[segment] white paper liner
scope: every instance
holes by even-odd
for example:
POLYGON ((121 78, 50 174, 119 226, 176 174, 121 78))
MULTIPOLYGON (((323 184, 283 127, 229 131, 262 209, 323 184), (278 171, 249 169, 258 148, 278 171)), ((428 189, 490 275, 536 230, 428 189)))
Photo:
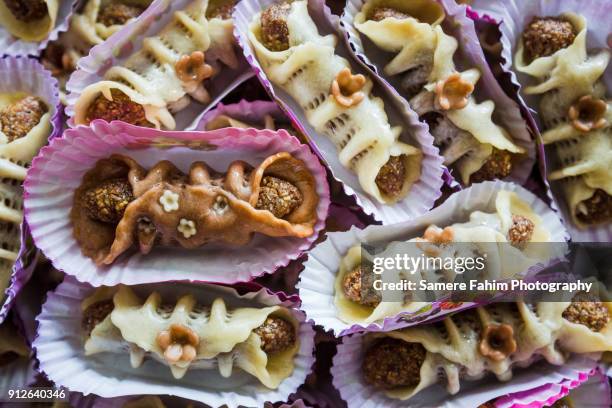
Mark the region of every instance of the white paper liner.
MULTIPOLYGON (((606 17, 612 15, 612 5, 609 1, 589 0, 561 0, 557 1, 539 0, 474 0, 471 6, 477 13, 488 16, 500 22, 503 68, 510 73, 512 82, 519 90, 518 97, 532 116, 536 124, 541 128, 537 113, 539 97, 522 94, 522 85, 534 84, 535 79, 527 75, 518 72, 513 69, 515 49, 525 26, 535 16, 556 16, 569 11, 586 16, 588 29, 587 38, 587 48, 591 51, 604 48, 610 48, 610 22, 606 17)), ((560 208, 560 213, 568 229, 573 241, 582 242, 612 242, 612 223, 606 225, 584 229, 577 228, 574 224, 566 206, 564 196, 557 183, 551 183, 552 194, 551 199, 556 200, 555 207, 560 208)), ((612 91, 612 64, 609 64, 603 76, 609 95, 612 91)), ((538 138, 541 144, 541 135, 537 134, 538 138)))
MULTIPOLYGON (((305 316, 296 309, 292 309, 294 317, 301 323, 299 330, 300 348, 294 359, 295 368, 291 376, 284 380, 276 390, 271 390, 261 385, 254 377, 238 374, 233 378, 223 379, 212 371, 202 370, 189 371, 180 381, 171 376, 169 368, 151 360, 147 361, 140 368, 132 369, 128 355, 105 353, 86 357, 84 353, 81 323, 81 301, 94 291, 91 286, 79 283, 68 277, 54 292, 49 295, 38 318, 39 332, 34 344, 41 370, 56 384, 87 395, 91 393, 107 398, 131 395, 173 395, 203 402, 213 407, 225 405, 229 407, 248 406, 262 406, 267 401, 283 401, 303 383, 313 364, 314 336, 313 326, 305 322, 305 316)), ((162 294, 193 293, 200 299, 210 300, 222 293, 236 293, 232 288, 210 285, 192 285, 176 283, 172 285, 163 284, 147 285, 141 293, 149 293, 154 289, 162 294)), ((266 305, 281 304, 288 307, 296 306, 290 301, 282 301, 262 288, 261 290, 240 296, 225 297, 227 302, 235 307, 257 304, 266 305)), ((134 287, 137 294, 140 288, 134 287)))
POLYGON ((406 198, 393 205, 383 205, 366 193, 360 185, 356 174, 342 165, 339 160, 336 147, 327 137, 318 134, 306 120, 302 110, 292 97, 268 80, 259 63, 250 45, 247 35, 252 18, 275 0, 244 0, 236 6, 233 16, 235 24, 235 35, 239 44, 243 48, 244 54, 264 86, 292 120, 295 127, 308 138, 313 149, 329 167, 334 177, 342 184, 345 193, 349 196, 355 196, 357 203, 365 213, 386 225, 413 219, 429 210, 440 195, 442 186, 443 160, 433 142, 433 137, 427 132, 427 127, 419 122, 416 113, 383 82, 368 73, 365 65, 352 56, 343 40, 344 34, 340 31, 338 18, 329 11, 321 0, 309 0, 309 11, 321 34, 333 33, 339 38, 335 53, 351 61, 352 72, 367 74, 374 80, 374 93, 384 99, 386 112, 392 125, 403 125, 404 131, 399 139, 419 148, 423 153, 420 179, 413 185, 406 198))
MULTIPOLYGON (((509 177, 503 180, 523 183, 528 179, 536 159, 536 151, 529 127, 523 118, 518 104, 508 97, 497 81, 486 61, 484 53, 478 40, 473 21, 466 16, 466 6, 457 4, 452 0, 442 0, 446 15, 444 26, 445 33, 454 37, 459 41, 459 47, 454 58, 461 69, 476 68, 481 72, 481 77, 476 86, 475 93, 480 100, 490 99, 495 102, 496 108, 494 117, 509 133, 517 144, 527 150, 527 157, 515 167, 509 177)), ((346 34, 346 38, 357 56, 364 61, 373 73, 389 83, 398 97, 404 99, 400 92, 402 75, 389 76, 382 74, 382 67, 391 60, 391 54, 383 51, 374 45, 365 35, 361 35, 354 25, 354 17, 363 7, 367 0, 348 0, 341 19, 341 25, 346 34)))
MULTIPOLYGON (((173 17, 174 12, 185 8, 192 0, 155 0, 133 23, 127 24, 101 44, 95 46, 90 50, 89 55, 80 59, 77 64, 77 70, 73 72, 66 86, 67 94, 66 114, 69 118, 68 125, 74 128, 74 106, 84 89, 89 85, 103 80, 104 74, 110 67, 121 64, 133 51, 141 48, 143 39, 159 32, 173 17)), ((176 130, 193 130, 205 112, 212 107, 236 87, 254 75, 249 69, 248 65, 240 55, 240 50, 236 47, 234 51, 237 55, 238 66, 235 70, 224 65, 218 74, 206 81, 205 87, 211 96, 211 101, 206 105, 193 100, 188 107, 173 115, 176 121, 176 130)))
POLYGON ((612 404, 610 386, 607 378, 600 370, 596 369, 589 373, 582 374, 576 379, 567 379, 559 383, 552 383, 541 386, 534 389, 514 394, 507 395, 499 398, 494 402, 496 408, 535 408, 548 407, 554 404, 556 401, 569 395, 574 407, 587 408, 593 408, 610 407, 612 404))
POLYGON ((49 42, 57 40, 60 33, 68 30, 71 16, 79 0, 58 0, 60 4, 55 26, 45 39, 39 42, 29 42, 18 39, 10 34, 4 27, 0 25, 0 50, 0 55, 7 56, 38 56, 49 42))
POLYGON ((343 399, 347 402, 349 407, 366 405, 370 408, 397 408, 401 407, 430 408, 434 406, 439 408, 474 407, 506 394, 516 393, 550 383, 558 383, 569 379, 574 380, 589 372, 596 366, 596 362, 581 356, 574 356, 562 366, 556 366, 543 362, 537 362, 524 369, 514 369, 512 381, 501 382, 492 377, 487 377, 478 381, 462 381, 459 393, 455 395, 450 395, 443 386, 437 384, 423 390, 411 398, 405 401, 389 398, 382 392, 367 384, 363 380, 362 369, 362 361, 365 350, 362 346, 363 334, 356 334, 349 337, 344 337, 333 360, 331 371, 334 385, 339 391, 343 399))
POLYGON ((271 272, 297 258, 312 245, 323 228, 329 205, 329 190, 324 169, 308 147, 283 130, 279 131, 228 128, 210 132, 175 132, 159 131, 133 126, 120 122, 94 121, 91 127, 79 127, 66 131, 63 137, 56 139, 43 149, 29 170, 25 186, 25 213, 36 244, 53 263, 56 268, 95 286, 106 285, 147 283, 174 280, 204 281, 226 283, 249 280, 256 276, 271 272), (169 159, 185 173, 193 162, 200 160, 206 162, 215 170, 224 171, 233 160, 243 160, 254 166, 270 155, 285 150, 303 161, 315 177, 319 199, 317 210, 318 221, 314 227, 314 234, 307 238, 282 237, 278 238, 255 234, 250 243, 242 246, 211 244, 192 250, 176 247, 156 247, 147 255, 132 252, 119 258, 110 266, 98 266, 89 258, 84 256, 74 236, 69 214, 72 207, 74 190, 81 184, 82 177, 98 160, 116 153, 128 155, 148 169, 162 159, 169 159))
MULTIPOLYGON (((422 316, 412 316, 419 318, 409 324, 407 316, 391 316, 380 322, 367 325, 346 323, 338 317, 338 312, 334 301, 336 276, 342 260, 350 248, 357 244, 403 241, 422 235, 423 230, 430 225, 446 226, 454 223, 467 221, 471 212, 478 210, 491 212, 495 211, 495 199, 498 191, 504 190, 514 192, 530 206, 532 210, 542 218, 542 225, 546 226, 550 234, 550 242, 563 243, 569 236, 555 213, 542 201, 533 194, 517 184, 500 181, 490 181, 477 184, 453 194, 440 206, 412 221, 389 226, 370 226, 362 230, 355 228, 345 232, 328 233, 326 240, 309 252, 297 286, 302 302, 301 309, 305 311, 309 319, 338 335, 342 335, 362 331, 389 331, 413 325, 421 321, 422 316)), ((437 318, 442 314, 432 315, 424 319, 437 318)), ((424 312, 430 314, 435 311, 435 307, 424 312)))

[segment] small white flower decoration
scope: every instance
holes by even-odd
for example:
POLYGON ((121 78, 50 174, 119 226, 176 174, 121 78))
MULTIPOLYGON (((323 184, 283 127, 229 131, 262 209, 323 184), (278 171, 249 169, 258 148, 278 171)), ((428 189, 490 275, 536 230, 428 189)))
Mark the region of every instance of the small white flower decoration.
POLYGON ((177 230, 182 233, 185 239, 189 239, 192 236, 196 234, 197 230, 196 230, 194 221, 181 218, 177 227, 177 230))
POLYGON ((170 212, 178 210, 179 206, 179 194, 175 193, 170 190, 164 190, 163 194, 159 199, 160 204, 162 205, 165 212, 170 212))

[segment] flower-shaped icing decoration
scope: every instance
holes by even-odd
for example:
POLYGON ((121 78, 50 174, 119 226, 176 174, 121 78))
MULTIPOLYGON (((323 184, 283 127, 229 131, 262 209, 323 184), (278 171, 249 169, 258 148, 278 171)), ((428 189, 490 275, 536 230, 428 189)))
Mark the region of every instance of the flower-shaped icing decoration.
POLYGON ((453 73, 445 79, 439 80, 435 86, 435 101, 436 105, 443 110, 460 109, 464 108, 467 104, 470 96, 474 89, 474 85, 471 83, 462 79, 460 73, 453 73))
POLYGON ((507 324, 488 324, 483 332, 479 346, 479 350, 482 355, 494 361, 501 361, 516 351, 517 345, 515 338, 514 339, 513 327, 507 324))
POLYGON ((181 218, 177 227, 177 230, 182 233, 185 239, 189 239, 191 236, 195 235, 197 231, 195 225, 194 221, 185 219, 186 218, 181 218))
POLYGON ((577 131, 586 132, 593 130, 602 128, 607 125, 607 120, 605 119, 605 115, 608 108, 606 101, 596 98, 591 95, 585 95, 580 98, 569 108, 568 115, 572 125, 577 131))
POLYGON ((179 79, 183 82, 193 82, 198 83, 212 76, 213 70, 211 66, 205 63, 205 54, 201 51, 195 51, 188 55, 184 55, 179 58, 175 65, 175 71, 179 79))
POLYGON ((179 324, 171 324, 168 330, 164 330, 159 333, 156 338, 158 346, 162 349, 164 357, 169 364, 174 364, 180 361, 186 362, 190 362, 194 360, 197 354, 196 348, 199 344, 199 336, 189 327, 179 324))
POLYGON ((332 83, 331 90, 332 95, 338 104, 347 108, 358 104, 365 98, 365 94, 361 90, 365 84, 366 80, 365 76, 361 74, 352 75, 349 68, 343 68, 337 75, 332 83))
POLYGON ((179 209, 179 194, 174 192, 170 190, 165 190, 159 199, 159 201, 163 208, 165 212, 170 212, 175 211, 179 209))
POLYGON ((441 251, 438 246, 452 243, 454 238, 454 230, 450 227, 445 227, 444 229, 431 225, 424 231, 423 238, 418 238, 417 247, 424 251, 426 255, 434 257, 439 255, 441 251))

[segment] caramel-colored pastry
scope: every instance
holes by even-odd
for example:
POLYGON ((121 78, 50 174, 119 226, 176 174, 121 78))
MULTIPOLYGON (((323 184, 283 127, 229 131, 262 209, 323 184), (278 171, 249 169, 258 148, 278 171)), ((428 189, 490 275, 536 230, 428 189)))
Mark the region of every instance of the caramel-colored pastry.
POLYGON ((524 87, 525 94, 540 96, 539 113, 544 129, 542 137, 551 158, 549 178, 562 192, 573 223, 580 228, 601 224, 609 224, 612 220, 612 139, 609 134, 612 118, 611 102, 602 77, 609 63, 611 51, 605 50, 590 55, 587 48, 587 22, 584 17, 569 12, 559 16, 535 17, 527 26, 517 46, 515 65, 517 70, 534 78, 535 85, 524 87))
POLYGON ((398 81, 402 86, 401 92, 409 101, 411 106, 428 125, 431 133, 445 160, 445 164, 456 170, 462 183, 469 184, 486 180, 503 179, 510 174, 516 161, 521 159, 526 150, 515 143, 508 131, 494 122, 495 104, 490 99, 479 104, 473 94, 481 74, 477 68, 459 72, 454 64, 454 55, 458 47, 458 41, 444 32, 441 25, 445 18, 445 13, 439 2, 432 0, 422 0, 410 2, 401 2, 394 0, 367 0, 359 13, 355 15, 354 23, 357 30, 373 42, 375 46, 394 55, 390 62, 384 67, 384 73, 390 77, 402 77, 398 81))
MULTIPOLYGON (((550 235, 540 216, 535 213, 532 208, 515 193, 506 191, 499 191, 495 200, 495 211, 490 213, 481 211, 472 211, 467 222, 461 222, 442 227, 431 225, 424 230, 422 236, 413 237, 404 242, 390 242, 386 250, 390 254, 411 252, 412 257, 438 258, 455 257, 456 251, 472 258, 487 254, 483 270, 478 273, 489 279, 511 279, 525 273, 531 266, 548 259, 549 254, 542 242, 550 242, 550 235)), ((402 299, 383 299, 381 291, 375 288, 375 281, 394 282, 405 279, 417 282, 421 280, 432 282, 454 282, 458 272, 453 269, 439 268, 440 275, 426 267, 416 270, 405 271, 399 270, 395 276, 386 275, 383 277, 372 272, 363 270, 361 245, 356 245, 349 249, 341 262, 336 276, 334 299, 338 317, 346 323, 368 324, 378 322, 403 312, 414 312, 426 304, 419 299, 413 298, 410 291, 406 291, 402 299)))
MULTIPOLYGON (((215 4, 215 8, 208 11, 208 2, 204 0, 193 0, 182 10, 174 11, 171 20, 156 33, 144 39, 140 47, 104 72, 102 80, 88 85, 80 94, 75 104, 74 117, 75 124, 89 124, 93 119, 120 120, 140 126, 172 129, 176 127, 175 114, 195 102, 205 104, 209 103, 211 99, 207 89, 209 80, 225 68, 237 68, 238 62, 235 52, 231 21, 221 7, 230 3, 215 4)), ((75 30, 85 34, 89 43, 94 44, 101 42, 133 18, 128 18, 147 6, 149 2, 117 3, 113 6, 93 0, 90 0, 82 15, 77 15, 74 20, 75 30)))
POLYGON ((497 303, 460 312, 447 317, 442 322, 415 326, 387 333, 368 334, 362 343, 365 350, 362 367, 365 382, 379 389, 389 398, 408 400, 421 391, 437 383, 444 385, 451 395, 460 391, 461 381, 475 381, 492 372, 500 381, 510 381, 514 366, 523 367, 541 359, 556 365, 563 365, 572 354, 599 353, 612 350, 612 325, 608 319, 612 310, 612 303, 589 299, 588 306, 584 306, 583 299, 575 299, 570 302, 543 302, 531 305, 520 302, 514 303, 497 303), (577 315, 581 316, 578 322, 574 319, 577 315), (592 322, 599 322, 594 328, 592 322))
POLYGON ((42 41, 51 31, 55 26, 56 21, 61 3, 68 0, 0 0, 0 24, 12 35, 22 40, 31 42, 38 41, 42 41))
POLYGON ((40 123, 42 116, 49 110, 40 98, 29 96, 18 100, 11 104, 0 109, 0 130, 8 138, 8 143, 26 136, 34 127, 40 123))
POLYGON ((383 100, 372 93, 373 81, 362 74, 353 72, 350 62, 336 53, 337 38, 332 34, 323 37, 309 14, 306 0, 271 4, 253 18, 248 35, 257 57, 270 81, 284 90, 298 103, 308 121, 316 131, 330 139, 337 148, 340 163, 355 173, 363 190, 382 204, 391 205, 404 198, 420 175, 422 155, 420 150, 399 140, 403 131, 402 127, 391 127, 383 100))
POLYGON ((133 368, 139 368, 145 359, 153 359, 169 367, 175 378, 182 378, 187 371, 216 370, 224 377, 231 377, 234 368, 242 370, 253 376, 264 386, 274 389, 293 372, 293 360, 299 348, 298 329, 300 324, 288 308, 280 306, 261 306, 230 308, 230 295, 201 302, 190 294, 183 295, 174 303, 163 303, 160 293, 151 292, 144 301, 128 287, 123 286, 116 288, 101 288, 82 302, 82 316, 86 355, 106 352, 122 354, 129 350, 129 357, 133 368))
POLYGON ((255 232, 274 237, 290 236, 303 238, 312 235, 317 218, 316 211, 319 199, 314 178, 304 163, 284 151, 268 157, 256 169, 241 160, 231 163, 226 174, 217 173, 202 162, 193 163, 187 175, 167 161, 161 161, 148 171, 127 156, 116 155, 99 161, 94 168, 85 174, 81 186, 76 190, 71 215, 74 227, 74 234, 84 254, 99 263, 109 264, 136 243, 142 253, 148 253, 154 245, 179 245, 186 248, 194 248, 210 242, 221 242, 236 245, 247 244, 255 232))

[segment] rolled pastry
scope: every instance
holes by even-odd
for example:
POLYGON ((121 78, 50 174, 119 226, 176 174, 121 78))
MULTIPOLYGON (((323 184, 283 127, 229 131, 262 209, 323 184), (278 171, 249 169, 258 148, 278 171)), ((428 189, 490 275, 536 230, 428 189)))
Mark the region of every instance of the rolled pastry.
POLYGON ((71 1, 69 0, 2 0, 0 3, 0 25, 4 26, 10 34, 22 40, 31 42, 44 40, 54 27, 57 19, 58 11, 62 1, 71 1))
POLYGON ((21 231, 20 227, 23 217, 23 190, 21 184, 25 180, 27 169, 41 147, 45 145, 51 132, 50 113, 47 103, 39 98, 20 92, 8 94, 0 94, 0 240, 1 244, 0 253, 0 304, 3 303, 5 291, 9 284, 14 263, 17 259, 21 244, 21 231))
POLYGON ((192 295, 183 295, 174 303, 163 302, 160 294, 154 291, 143 301, 128 287, 122 286, 118 288, 101 288, 82 302, 84 346, 86 355, 108 352, 128 355, 134 368, 140 367, 145 359, 153 359, 170 368, 174 377, 180 379, 190 370, 217 370, 222 377, 230 378, 235 370, 242 370, 253 376, 264 386, 274 390, 284 379, 290 376, 294 368, 293 360, 299 349, 297 334, 299 323, 287 308, 280 306, 261 306, 230 308, 225 298, 219 297, 210 302, 201 303, 192 295))
POLYGON ((394 0, 368 0, 354 19, 354 26, 379 48, 396 56, 384 67, 384 73, 389 76, 402 75, 402 92, 409 100, 411 106, 428 125, 436 143, 445 159, 445 164, 456 168, 464 185, 485 180, 502 179, 509 175, 518 156, 526 153, 523 148, 514 143, 509 133, 492 120, 496 104, 490 100, 478 103, 472 94, 481 74, 476 67, 459 73, 453 60, 458 46, 457 40, 444 32, 441 25, 445 17, 444 8, 435 0, 404 1, 394 0))
POLYGON ((350 62, 334 53, 337 39, 334 35, 321 36, 308 11, 306 0, 301 0, 290 3, 274 4, 253 18, 248 35, 259 61, 270 80, 285 90, 301 107, 308 121, 316 131, 328 137, 337 147, 340 163, 357 174, 362 189, 383 204, 392 204, 406 196, 412 185, 420 176, 422 153, 416 148, 397 140, 404 129, 390 126, 382 99, 372 94, 373 81, 361 75, 352 75, 350 62))
POLYGON ((381 390, 390 398, 408 400, 421 391, 437 383, 444 384, 451 395, 460 391, 461 382, 478 380, 491 372, 501 381, 511 380, 513 367, 525 367, 542 358, 552 364, 563 365, 572 353, 585 354, 595 357, 603 352, 612 350, 612 323, 609 318, 612 311, 612 302, 602 302, 596 296, 579 293, 569 302, 543 302, 535 304, 515 303, 498 303, 461 312, 447 317, 439 323, 416 326, 393 332, 367 335, 363 343, 365 350, 362 367, 365 382, 381 390))
POLYGON ((210 242, 218 242, 241 246, 249 242, 255 232, 274 237, 307 237, 313 234, 319 197, 316 191, 315 179, 304 163, 284 151, 267 157, 256 169, 241 161, 231 163, 226 174, 217 173, 202 162, 194 162, 186 175, 168 161, 161 161, 148 171, 129 157, 117 155, 101 160, 83 178, 82 184, 75 192, 71 217, 74 228, 74 235, 84 254, 99 263, 109 264, 134 244, 138 245, 142 253, 148 253, 154 245, 179 245, 186 248, 195 248, 210 242))
POLYGON ((95 119, 120 120, 140 126, 173 129, 177 126, 173 115, 195 101, 208 104, 210 97, 205 85, 205 81, 217 74, 222 66, 212 60, 219 61, 232 68, 236 67, 238 62, 234 53, 231 29, 231 20, 225 19, 226 14, 207 16, 208 0, 194 0, 183 10, 175 11, 171 20, 157 34, 144 38, 140 48, 116 64, 105 72, 101 81, 88 85, 80 94, 75 104, 75 124, 87 124, 95 119))
POLYGON ((590 225, 609 223, 612 219, 612 134, 610 125, 612 121, 611 103, 602 77, 609 63, 611 51, 603 50, 590 56, 587 49, 587 22, 585 18, 572 12, 556 17, 535 17, 525 29, 517 47, 515 65, 517 70, 533 77, 539 83, 525 88, 525 93, 540 96, 540 115, 544 129, 542 136, 545 144, 549 146, 556 156, 548 176, 551 180, 560 182, 572 220, 579 227, 584 228, 590 225), (542 38, 552 38, 547 43, 542 38), (548 32, 556 34, 551 37, 548 32))
MULTIPOLYGON (((541 218, 523 201, 513 192, 501 191, 497 193, 494 213, 475 211, 471 213, 467 222, 454 224, 443 228, 433 225, 427 228, 422 237, 413 238, 404 243, 390 243, 383 253, 376 255, 382 257, 415 251, 409 255, 414 258, 425 257, 446 258, 458 251, 465 257, 475 258, 486 253, 486 262, 480 278, 492 280, 509 279, 526 272, 529 267, 547 259, 549 255, 545 246, 541 244, 550 240, 550 235, 541 218)), ((401 312, 415 312, 427 303, 412 298, 407 292, 402 301, 382 300, 382 293, 374 288, 374 280, 381 279, 385 282, 395 282, 404 279, 416 282, 423 280, 430 282, 454 282, 457 277, 456 269, 444 269, 440 270, 423 268, 415 271, 389 271, 377 276, 370 271, 362 271, 362 255, 364 251, 359 244, 350 249, 342 260, 335 281, 335 290, 334 301, 340 319, 349 323, 369 324, 396 315, 401 312)))

